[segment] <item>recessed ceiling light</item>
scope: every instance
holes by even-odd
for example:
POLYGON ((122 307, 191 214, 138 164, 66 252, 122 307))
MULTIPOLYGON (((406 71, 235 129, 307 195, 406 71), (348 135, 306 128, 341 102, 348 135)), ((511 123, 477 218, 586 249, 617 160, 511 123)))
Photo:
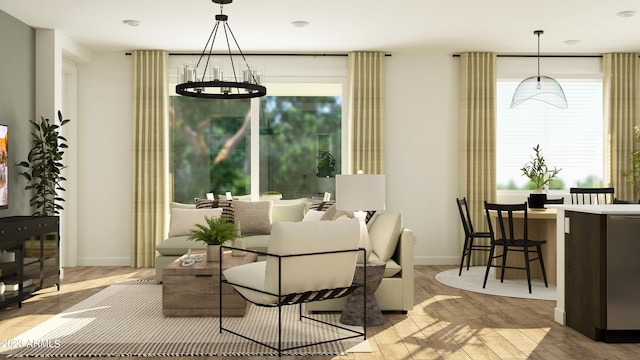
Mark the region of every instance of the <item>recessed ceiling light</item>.
POLYGON ((123 23, 130 26, 134 26, 135 27, 140 25, 140 21, 136 20, 128 19, 127 20, 123 20, 123 23))
POLYGON ((579 44, 581 40, 576 39, 572 39, 570 40, 566 40, 565 39, 564 44, 569 45, 575 45, 579 44))
POLYGON ((621 11, 616 14, 617 16, 621 17, 625 17, 625 18, 634 16, 636 13, 636 11, 632 10, 627 10, 625 11, 621 11))
POLYGON ((290 23, 295 27, 305 27, 309 25, 309 22, 307 21, 294 21, 290 23))

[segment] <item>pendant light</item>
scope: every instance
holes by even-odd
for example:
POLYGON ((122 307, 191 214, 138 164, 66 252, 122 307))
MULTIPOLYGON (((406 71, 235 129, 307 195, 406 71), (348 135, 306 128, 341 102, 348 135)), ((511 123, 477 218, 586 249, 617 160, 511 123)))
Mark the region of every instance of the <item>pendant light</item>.
POLYGON ((176 93, 184 96, 213 99, 239 99, 261 97, 266 95, 266 88, 261 85, 263 75, 250 67, 232 31, 227 22, 228 16, 222 13, 223 5, 232 3, 233 0, 212 0, 212 2, 220 5, 220 13, 215 16, 216 22, 204 48, 195 66, 185 65, 182 76, 182 83, 176 84, 176 93), (213 65, 211 59, 213 55, 213 47, 219 27, 224 31, 228 54, 231 62, 232 77, 228 80, 223 79, 222 69, 218 66, 213 65), (236 46, 239 54, 243 61, 241 72, 241 78, 239 78, 233 61, 234 57, 231 50, 231 39, 236 46))
POLYGON ((537 30, 533 33, 538 36, 538 53, 537 57, 538 65, 538 72, 537 76, 532 76, 525 79, 521 82, 515 90, 510 108, 514 108, 523 102, 529 99, 541 101, 557 107, 564 109, 568 107, 567 101, 563 90, 560 84, 554 79, 550 77, 540 75, 540 35, 543 34, 543 30, 537 30))

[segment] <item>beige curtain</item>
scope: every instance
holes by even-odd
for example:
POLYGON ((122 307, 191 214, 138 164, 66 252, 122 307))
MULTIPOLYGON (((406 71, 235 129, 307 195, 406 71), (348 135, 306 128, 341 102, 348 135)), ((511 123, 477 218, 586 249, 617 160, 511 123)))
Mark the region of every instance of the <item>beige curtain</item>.
POLYGON ((632 169, 632 152, 635 148, 634 133, 634 126, 638 125, 639 116, 638 109, 639 84, 638 71, 638 54, 632 53, 611 53, 603 55, 604 81, 603 87, 604 97, 604 110, 605 122, 608 128, 609 154, 608 174, 610 183, 615 189, 615 197, 624 200, 637 200, 632 184, 625 179, 624 174, 632 169))
POLYGON ((385 54, 380 52, 353 52, 348 54, 349 71, 350 115, 352 126, 351 148, 352 174, 362 169, 365 174, 384 174, 384 62, 385 54))
MULTIPOLYGON (((487 222, 483 214, 485 201, 496 201, 496 119, 497 115, 496 106, 496 55, 492 53, 463 53, 460 57, 460 160, 461 167, 460 197, 466 196, 475 231, 487 230, 487 222)), ((473 265, 485 265, 488 257, 486 252, 477 251, 472 254, 471 261, 473 265)), ((488 239, 484 245, 489 244, 488 239)))
POLYGON ((134 51, 132 55, 133 95, 133 123, 132 156, 133 160, 132 179, 132 235, 131 266, 136 267, 153 267, 155 259, 155 246, 165 238, 165 215, 167 210, 168 180, 167 129, 168 95, 167 91, 168 71, 168 53, 164 51, 134 51))

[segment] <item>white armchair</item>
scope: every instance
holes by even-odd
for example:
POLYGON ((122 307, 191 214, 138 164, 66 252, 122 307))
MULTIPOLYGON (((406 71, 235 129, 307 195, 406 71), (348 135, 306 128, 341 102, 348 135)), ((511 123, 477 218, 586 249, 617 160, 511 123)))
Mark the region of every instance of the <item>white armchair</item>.
MULTIPOLYGON (((353 280, 358 255, 363 253, 365 249, 358 249, 360 234, 360 227, 357 218, 347 220, 315 222, 278 222, 273 224, 267 253, 248 250, 266 256, 266 260, 234 267, 222 271, 225 280, 220 283, 229 283, 248 301, 258 306, 279 307, 286 305, 299 305, 300 316, 299 321, 304 319, 319 321, 303 313, 302 304, 312 302, 345 297, 364 284, 353 284, 353 280)), ((227 331, 278 351, 279 355, 284 351, 329 342, 325 341, 284 348, 279 336, 276 347, 224 328, 222 316, 220 322, 220 332, 227 331)), ((344 330, 348 330, 349 334, 330 341, 344 340, 361 336, 366 340, 366 331, 356 331, 337 326, 344 330)), ((278 334, 282 334, 283 320, 278 320, 278 334)), ((224 306, 222 296, 220 302, 221 313, 224 306)))

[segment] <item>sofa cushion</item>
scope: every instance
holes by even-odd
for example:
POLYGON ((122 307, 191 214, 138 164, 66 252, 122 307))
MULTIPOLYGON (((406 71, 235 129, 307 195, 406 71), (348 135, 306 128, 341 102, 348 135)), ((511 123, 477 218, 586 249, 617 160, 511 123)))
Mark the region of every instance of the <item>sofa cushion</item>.
POLYGON ((268 250, 268 246, 270 237, 270 235, 266 235, 251 235, 243 237, 245 248, 258 251, 265 252, 268 250))
POLYGON ((266 200, 268 201, 257 201, 253 202, 249 201, 234 201, 234 207, 236 222, 240 224, 241 235, 243 236, 251 235, 270 234, 272 221, 272 201, 266 200))
POLYGON ((205 217, 220 217, 222 213, 222 209, 194 209, 172 208, 171 213, 170 226, 168 236, 170 237, 184 235, 191 235, 190 230, 194 229, 196 224, 205 224, 205 217))
POLYGON ((402 221, 400 213, 390 212, 377 212, 374 220, 369 223, 369 235, 373 252, 377 255, 379 259, 386 262, 388 260, 393 256, 397 246, 402 228, 402 221))
POLYGON ((320 221, 324 215, 326 211, 308 210, 304 217, 302 221, 320 221))
POLYGON ((293 222, 301 221, 304 217, 304 210, 305 204, 302 202, 288 203, 284 203, 280 201, 273 203, 272 212, 272 222, 284 221, 293 222))
POLYGON ((233 204, 233 200, 215 200, 209 199, 195 198, 195 205, 197 209, 204 208, 222 208, 222 217, 226 218, 230 222, 235 223, 235 213, 233 204))
POLYGON ((175 208, 190 209, 196 209, 196 205, 195 204, 191 204, 175 202, 170 202, 170 207, 171 209, 175 208))
MULTIPOLYGON (((392 258, 385 261, 386 265, 385 270, 383 276, 383 278, 388 278, 392 277, 401 272, 402 269, 400 265, 392 258)), ((372 261, 376 260, 381 261, 377 256, 376 254, 372 253, 368 261, 372 261)))
POLYGON ((166 256, 181 256, 187 253, 189 249, 197 250, 206 249, 206 243, 199 241, 194 241, 188 240, 189 236, 174 236, 167 239, 156 245, 156 249, 161 255, 166 256))

